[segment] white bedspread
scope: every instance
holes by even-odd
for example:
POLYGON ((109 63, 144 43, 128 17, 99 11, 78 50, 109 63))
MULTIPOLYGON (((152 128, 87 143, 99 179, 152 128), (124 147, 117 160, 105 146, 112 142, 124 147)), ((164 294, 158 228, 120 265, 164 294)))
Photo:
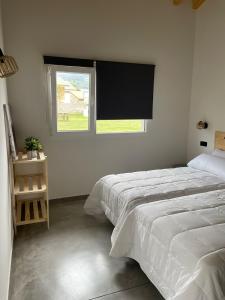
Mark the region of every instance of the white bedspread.
POLYGON ((86 202, 84 207, 87 213, 94 214, 105 213, 109 220, 115 225, 119 222, 123 222, 123 220, 130 211, 136 206, 140 204, 192 194, 225 188, 225 181, 214 175, 207 172, 201 171, 188 167, 180 168, 147 171, 105 176, 96 183, 91 193, 86 202))
POLYGON ((225 299, 225 190, 221 190, 188 196, 141 205, 135 208, 128 216, 123 225, 112 237, 112 245, 111 255, 117 257, 129 257, 138 261, 141 267, 148 277, 167 300, 221 300, 225 299))

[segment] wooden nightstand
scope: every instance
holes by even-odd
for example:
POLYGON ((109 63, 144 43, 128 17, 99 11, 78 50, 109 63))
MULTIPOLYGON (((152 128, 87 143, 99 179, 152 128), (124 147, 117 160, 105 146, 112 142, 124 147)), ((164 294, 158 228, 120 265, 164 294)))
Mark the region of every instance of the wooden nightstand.
POLYGON ((13 195, 12 195, 14 227, 16 233, 17 226, 32 224, 33 223, 46 222, 49 229, 49 210, 48 187, 48 177, 47 158, 43 152, 38 153, 38 158, 28 159, 26 153, 19 152, 16 160, 12 161, 12 166, 13 170, 12 174, 13 178, 12 179, 13 195))

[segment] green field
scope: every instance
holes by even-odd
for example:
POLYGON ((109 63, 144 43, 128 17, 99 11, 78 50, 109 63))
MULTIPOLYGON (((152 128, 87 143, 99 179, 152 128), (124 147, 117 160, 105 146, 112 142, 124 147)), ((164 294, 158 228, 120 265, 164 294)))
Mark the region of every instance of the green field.
MULTIPOLYGON (((98 120, 100 121, 96 121, 96 132, 99 133, 111 133, 132 132, 141 132, 143 131, 143 127, 142 120, 98 120)), ((67 114, 67 116, 66 117, 60 116, 58 116, 57 125, 58 131, 83 131, 88 130, 88 118, 83 116, 82 114, 67 114)))

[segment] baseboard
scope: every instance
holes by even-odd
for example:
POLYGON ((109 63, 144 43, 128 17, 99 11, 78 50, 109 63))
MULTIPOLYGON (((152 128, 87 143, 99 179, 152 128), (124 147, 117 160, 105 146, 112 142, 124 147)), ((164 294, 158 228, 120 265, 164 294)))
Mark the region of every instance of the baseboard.
POLYGON ((73 200, 72 201, 80 200, 84 200, 90 195, 79 195, 75 196, 64 197, 58 198, 52 198, 48 200, 50 201, 69 201, 73 200))

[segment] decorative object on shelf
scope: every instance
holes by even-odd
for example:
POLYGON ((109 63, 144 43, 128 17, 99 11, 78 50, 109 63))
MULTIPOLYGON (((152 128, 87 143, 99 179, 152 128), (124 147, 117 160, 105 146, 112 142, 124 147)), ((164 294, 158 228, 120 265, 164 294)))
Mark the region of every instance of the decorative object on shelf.
POLYGON ((38 152, 42 150, 42 146, 38 138, 33 137, 31 136, 32 137, 27 137, 25 140, 25 148, 27 152, 27 155, 28 159, 37 158, 38 154, 38 152))
POLYGON ((16 233, 18 226, 31 224, 34 223, 47 222, 48 227, 49 229, 49 211, 48 188, 48 179, 47 158, 43 152, 38 152, 37 157, 29 160, 26 153, 19 152, 17 158, 12 163, 13 174, 12 177, 13 187, 12 204, 13 202, 12 208, 15 232, 16 233))
MULTIPOLYGON (((206 0, 192 0, 192 8, 195 10, 199 8, 206 0)), ((178 5, 182 3, 184 1, 182 0, 173 0, 173 4, 176 5, 178 5)))
POLYGON ((1 49, 0 50, 0 78, 5 78, 10 76, 14 74, 18 71, 18 67, 16 62, 14 58, 12 56, 8 56, 4 55, 1 49))
POLYGON ((10 108, 8 104, 3 104, 4 117, 5 121, 6 132, 8 137, 8 141, 7 143, 9 146, 9 151, 12 156, 13 159, 16 159, 16 150, 14 134, 12 120, 10 110, 10 108))
POLYGON ((208 123, 205 121, 199 121, 197 124, 197 129, 207 129, 208 127, 208 123))

